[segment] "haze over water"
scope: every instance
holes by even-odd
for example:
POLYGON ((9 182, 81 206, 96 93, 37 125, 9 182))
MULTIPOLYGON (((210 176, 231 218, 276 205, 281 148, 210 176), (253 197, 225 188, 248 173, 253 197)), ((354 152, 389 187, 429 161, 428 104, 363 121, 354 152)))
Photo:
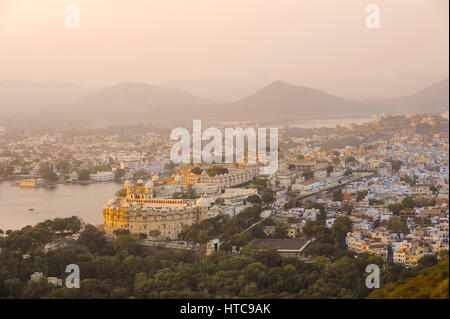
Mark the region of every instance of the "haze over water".
POLYGON ((75 215, 80 217, 87 223, 97 225, 103 223, 102 206, 123 186, 119 183, 112 182, 102 183, 95 183, 87 185, 71 184, 61 184, 54 188, 29 188, 11 187, 11 182, 0 182, 0 229, 4 230, 13 229, 19 229, 27 225, 34 225, 47 219, 69 217, 75 215), (30 208, 35 211, 29 211, 30 208))

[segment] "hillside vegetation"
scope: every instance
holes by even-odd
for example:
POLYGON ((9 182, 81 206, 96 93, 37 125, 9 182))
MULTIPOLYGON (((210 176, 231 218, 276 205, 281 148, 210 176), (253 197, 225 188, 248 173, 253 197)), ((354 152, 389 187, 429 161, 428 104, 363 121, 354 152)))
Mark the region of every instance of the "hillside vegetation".
POLYGON ((415 276, 396 283, 390 283, 382 288, 377 290, 370 294, 367 298, 372 299, 449 299, 449 260, 448 255, 442 257, 438 264, 431 267, 426 268, 422 270, 415 276))

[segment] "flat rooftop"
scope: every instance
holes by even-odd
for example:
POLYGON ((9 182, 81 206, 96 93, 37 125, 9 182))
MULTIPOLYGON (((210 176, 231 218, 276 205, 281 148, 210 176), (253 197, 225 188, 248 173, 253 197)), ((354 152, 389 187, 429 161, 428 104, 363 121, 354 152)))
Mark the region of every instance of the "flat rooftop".
POLYGON ((277 250, 300 250, 300 248, 304 246, 307 241, 307 238, 298 238, 294 239, 256 239, 251 242, 252 245, 258 248, 263 248, 266 246, 269 248, 277 250))

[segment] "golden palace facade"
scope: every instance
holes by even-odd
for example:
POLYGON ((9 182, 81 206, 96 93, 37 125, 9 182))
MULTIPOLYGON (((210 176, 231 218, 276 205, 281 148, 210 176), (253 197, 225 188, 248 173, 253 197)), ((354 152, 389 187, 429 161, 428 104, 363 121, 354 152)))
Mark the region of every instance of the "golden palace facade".
POLYGON ((251 182, 255 178, 259 176, 259 166, 255 164, 250 164, 248 165, 240 165, 239 168, 235 168, 234 165, 221 165, 228 168, 228 173, 213 176, 209 176, 204 169, 200 175, 195 174, 190 171, 189 167, 185 167, 177 171, 175 175, 172 178, 171 183, 186 185, 195 185, 199 183, 206 184, 214 184, 221 188, 225 188, 234 187, 251 182))
POLYGON ((107 234, 113 234, 114 230, 127 230, 134 234, 145 234, 150 237, 157 230, 161 236, 176 239, 179 233, 184 227, 192 225, 201 221, 207 217, 207 212, 206 214, 195 205, 180 199, 176 199, 154 198, 153 185, 152 181, 145 183, 141 179, 134 185, 127 181, 124 185, 126 196, 109 200, 107 204, 103 206, 104 229, 107 234))

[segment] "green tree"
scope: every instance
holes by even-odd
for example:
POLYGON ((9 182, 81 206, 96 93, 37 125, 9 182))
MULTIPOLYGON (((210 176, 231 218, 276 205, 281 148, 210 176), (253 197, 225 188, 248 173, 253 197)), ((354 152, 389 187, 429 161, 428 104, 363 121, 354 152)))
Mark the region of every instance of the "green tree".
POLYGON ((275 238, 284 239, 288 238, 287 233, 287 229, 286 225, 280 223, 275 227, 274 236, 275 238))
POLYGON ((58 170, 64 175, 65 174, 69 171, 71 167, 70 163, 66 160, 60 160, 56 163, 55 168, 58 170))
POLYGON ((45 163, 40 165, 40 169, 39 172, 42 178, 47 180, 50 181, 57 181, 58 179, 58 177, 53 171, 49 164, 45 163))
POLYGON ((189 184, 186 189, 186 190, 183 194, 183 198, 191 199, 195 199, 199 197, 196 192, 192 185, 190 184, 189 184))
POLYGON ((162 233, 158 230, 151 230, 149 233, 150 236, 154 238, 156 238, 160 236, 161 234, 162 233))
POLYGON ((220 206, 224 205, 225 201, 224 198, 218 198, 215 200, 215 204, 219 206, 220 206))
POLYGON ((392 170, 396 172, 398 172, 400 170, 402 163, 403 165, 402 161, 398 160, 396 160, 391 158, 386 161, 390 163, 391 163, 392 167, 392 170))
POLYGON ((311 220, 306 222, 302 229, 302 232, 309 238, 319 237, 320 233, 321 233, 325 231, 326 226, 324 226, 323 221, 316 220, 314 221, 311 220))
POLYGON ((23 291, 23 297, 29 299, 37 299, 42 298, 42 297, 47 295, 52 290, 53 286, 47 282, 47 278, 46 277, 42 277, 39 281, 29 281, 26 285, 23 291))
POLYGON ((52 221, 51 226, 52 229, 58 232, 62 232, 77 233, 81 228, 81 220, 76 216, 71 216, 73 217, 65 218, 56 218, 52 221))
POLYGON ((213 166, 207 170, 207 174, 212 177, 218 175, 226 174, 228 173, 228 169, 226 168, 221 167, 221 166, 216 165, 214 166, 213 166))
POLYGON ((347 233, 352 231, 352 222, 349 217, 345 216, 340 216, 335 219, 333 224, 331 228, 331 231, 335 242, 339 245, 344 246, 345 244, 345 240, 347 233))
POLYGON ((115 193, 116 198, 117 197, 122 198, 126 197, 127 193, 125 189, 126 188, 123 188, 119 190, 115 193))
POLYGON ((121 229, 115 229, 113 232, 113 233, 115 236, 128 235, 130 234, 130 231, 129 230, 121 229))
POLYGON ((352 212, 354 207, 352 203, 350 202, 346 202, 342 203, 340 208, 342 212, 345 212, 349 214, 352 212))
POLYGON ((247 197, 247 202, 248 202, 252 204, 258 205, 262 203, 261 197, 255 194, 251 195, 247 197))
POLYGON ((119 234, 113 244, 113 247, 116 252, 121 252, 126 254, 126 255, 130 254, 134 254, 135 255, 139 254, 139 247, 136 239, 130 234, 119 234))
POLYGON ((331 172, 333 172, 334 168, 333 166, 329 165, 326 170, 327 172, 327 176, 330 176, 331 172))
MULTIPOLYGON (((21 298, 23 293, 23 290, 25 285, 21 282, 19 278, 9 278, 4 281, 4 289, 5 291, 3 295, 5 297, 10 297, 16 299, 21 298)), ((1 290, 0 292, 0 297, 2 297, 1 290)))
POLYGON ((339 190, 334 191, 333 194, 333 201, 338 202, 339 200, 339 202, 343 200, 343 195, 342 190, 339 189, 339 190))
POLYGON ((368 191, 366 190, 362 190, 364 191, 358 191, 357 196, 357 201, 359 202, 363 200, 368 194, 368 191))
POLYGON ((251 234, 253 238, 266 238, 267 236, 264 231, 263 228, 264 226, 260 223, 251 229, 251 234))
POLYGON ((394 215, 398 215, 403 208, 402 204, 398 203, 388 204, 388 209, 392 211, 394 215))
POLYGON ((116 181, 117 180, 119 180, 125 176, 125 170, 123 169, 117 168, 119 169, 116 169, 114 173, 116 181))
POLYGON ((308 169, 303 172, 303 173, 305 180, 309 180, 313 178, 314 176, 314 172, 312 170, 308 169))
POLYGON ((81 233, 78 242, 83 245, 87 247, 90 251, 95 252, 99 251, 102 248, 106 245, 106 241, 105 234, 99 230, 94 226, 89 224, 87 224, 84 228, 84 229, 81 233))
POLYGON ((80 171, 79 169, 78 176, 78 180, 83 181, 87 181, 91 178, 89 177, 90 171, 86 169, 81 169, 80 171))
POLYGON ((346 158, 345 161, 346 165, 348 163, 355 163, 356 161, 355 157, 351 156, 350 156, 346 158))
POLYGON ((415 180, 414 178, 407 175, 403 175, 401 178, 401 182, 402 181, 410 185, 411 186, 415 186, 416 184, 415 180))
POLYGON ((408 196, 404 198, 403 199, 401 202, 402 207, 405 208, 414 208, 415 205, 414 200, 412 197, 408 196))
POLYGON ((268 189, 264 189, 261 195, 263 201, 268 204, 269 203, 271 203, 275 201, 275 195, 273 190, 266 188, 268 189))
POLYGON ((202 169, 201 168, 197 166, 197 167, 192 168, 190 171, 195 174, 198 175, 200 175, 202 173, 202 169))
POLYGON ((391 217, 387 222, 387 225, 386 225, 389 230, 394 233, 404 233, 404 234, 408 233, 408 229, 406 223, 402 221, 400 217, 394 216, 395 217, 391 217))
POLYGON ((268 179, 262 178, 256 178, 252 183, 250 187, 258 190, 259 194, 260 193, 265 189, 268 187, 267 180, 268 179))
POLYGON ((438 260, 435 255, 427 255, 420 258, 417 263, 416 270, 417 271, 418 271, 425 268, 431 267, 437 264, 438 262, 438 260))
POLYGON ((382 205, 384 204, 384 200, 382 199, 373 199, 373 198, 369 200, 369 205, 371 206, 378 205, 382 205))
POLYGON ((437 187, 432 185, 429 189, 432 191, 433 195, 437 195, 439 192, 438 188, 437 187))

